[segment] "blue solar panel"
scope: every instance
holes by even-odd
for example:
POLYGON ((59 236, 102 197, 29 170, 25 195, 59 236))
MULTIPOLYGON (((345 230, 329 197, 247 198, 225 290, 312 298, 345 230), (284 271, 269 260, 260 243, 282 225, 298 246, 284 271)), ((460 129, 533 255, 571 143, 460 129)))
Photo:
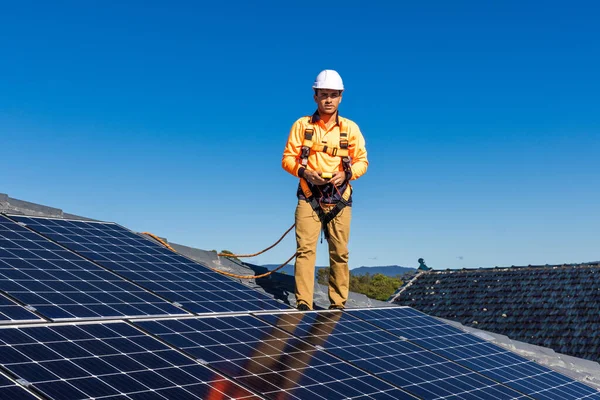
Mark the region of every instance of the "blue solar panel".
POLYGON ((116 224, 20 216, 0 217, 0 324, 28 322, 25 326, 0 328, 0 367, 10 375, 0 375, 0 398, 30 398, 31 391, 51 399, 151 400, 156 399, 234 398, 259 399, 249 390, 271 399, 490 399, 600 399, 596 390, 410 308, 396 308, 299 313, 280 311, 288 307, 167 249, 116 224), (92 319, 165 316, 169 318, 135 320, 141 330, 126 322, 73 322, 69 325, 47 323, 37 315, 53 320, 88 318, 92 319), (196 319, 163 299, 177 302, 194 313, 225 313, 196 319), (236 311, 246 315, 227 315, 236 311), (255 317, 247 313, 261 311, 255 317), (157 335, 164 343, 150 336, 157 335))
POLYGON ((529 397, 414 344, 382 330, 371 324, 363 321, 348 314, 337 311, 335 312, 271 314, 257 314, 258 317, 307 341, 314 345, 319 346, 339 357, 402 388, 423 399, 439 399, 451 396, 496 399, 517 399, 529 397))
MULTIPOLYGON (((240 398, 241 399, 260 399, 240 386, 126 323, 110 323, 0 329, 0 364, 23 382, 52 399, 61 400, 95 399, 112 400, 136 400, 171 399, 175 400, 240 398)), ((0 387, 0 398, 9 400, 14 397, 3 397, 0 387)))
MULTIPOLYGON (((86 318, 163 315, 182 315, 187 313, 155 295, 131 283, 16 223, 0 215, 0 289, 22 303, 33 308, 43 316, 55 320, 74 318, 86 318)), ((13 314, 28 319, 32 318, 19 310, 13 314)))
POLYGON ((29 311, 22 306, 14 302, 10 299, 0 294, 0 324, 15 322, 29 322, 42 321, 44 320, 33 313, 29 311))
POLYGON ((135 324, 203 362, 267 398, 272 399, 361 399, 365 398, 382 399, 415 399, 417 398, 343 361, 314 346, 251 316, 246 315, 172 320, 136 321, 135 324))
POLYGON ((358 310, 348 310, 349 313, 397 335, 404 337, 414 343, 519 391, 539 400, 600 399, 600 393, 592 388, 508 351, 411 308, 392 307, 384 309, 358 310))
POLYGON ((169 250, 154 242, 113 223, 108 223, 13 216, 12 217, 66 247, 76 252, 172 301, 177 302, 192 312, 199 313, 232 312, 287 309, 287 306, 270 298, 263 294, 210 270, 203 266, 169 250))
POLYGON ((38 398, 34 396, 21 386, 10 380, 6 377, 0 373, 0 399, 13 400, 34 400, 38 398))

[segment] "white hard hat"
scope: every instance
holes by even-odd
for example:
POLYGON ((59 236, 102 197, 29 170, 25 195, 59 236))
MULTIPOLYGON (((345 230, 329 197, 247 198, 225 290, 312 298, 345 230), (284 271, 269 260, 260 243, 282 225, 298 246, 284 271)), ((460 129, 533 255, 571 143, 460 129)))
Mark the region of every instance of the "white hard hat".
POLYGON ((341 77, 336 71, 332 70, 322 70, 318 75, 313 85, 313 89, 323 89, 344 90, 343 82, 341 77))

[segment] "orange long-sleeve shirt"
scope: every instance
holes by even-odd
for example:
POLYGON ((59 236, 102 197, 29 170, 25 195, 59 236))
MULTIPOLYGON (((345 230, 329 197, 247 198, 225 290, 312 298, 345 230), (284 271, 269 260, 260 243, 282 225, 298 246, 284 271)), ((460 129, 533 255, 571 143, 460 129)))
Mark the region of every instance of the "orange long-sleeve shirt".
MULTIPOLYGON (((299 118, 292 126, 282 157, 282 167, 291 174, 297 177, 301 166, 300 152, 304 139, 305 127, 311 127, 314 131, 312 142, 325 144, 329 147, 339 147, 340 133, 340 128, 348 134, 348 147, 349 155, 352 161, 350 180, 357 179, 366 173, 368 166, 367 152, 364 138, 357 124, 346 118, 337 116, 336 123, 328 130, 316 111, 312 116, 299 118)), ((343 167, 339 156, 332 156, 326 153, 315 151, 311 149, 308 158, 307 169, 315 171, 330 172, 343 171, 343 167)), ((326 188, 318 187, 318 193, 322 193, 326 196, 321 200, 326 203, 334 203, 340 199, 333 190, 329 195, 326 188)), ((347 182, 338 189, 342 194, 347 182)), ((301 189, 298 194, 302 199, 301 189)))

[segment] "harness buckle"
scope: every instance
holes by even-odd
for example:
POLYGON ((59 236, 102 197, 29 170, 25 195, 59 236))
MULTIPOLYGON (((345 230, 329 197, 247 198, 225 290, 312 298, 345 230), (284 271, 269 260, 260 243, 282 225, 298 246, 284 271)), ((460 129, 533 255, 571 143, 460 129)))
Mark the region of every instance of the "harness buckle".
POLYGON ((303 146, 301 150, 301 154, 300 158, 304 159, 308 158, 310 150, 310 148, 306 146, 303 146))
POLYGON ((348 156, 344 157, 342 157, 342 162, 343 170, 346 171, 350 171, 351 169, 351 158, 348 156))

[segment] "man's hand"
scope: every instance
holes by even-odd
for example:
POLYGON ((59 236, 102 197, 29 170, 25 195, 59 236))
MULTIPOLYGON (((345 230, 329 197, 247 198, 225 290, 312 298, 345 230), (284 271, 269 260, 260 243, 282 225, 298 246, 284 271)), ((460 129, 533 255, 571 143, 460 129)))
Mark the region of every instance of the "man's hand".
POLYGON ((320 176, 320 171, 313 171, 306 169, 303 177, 310 183, 316 185, 323 185, 327 183, 329 182, 320 176))
POLYGON ((335 186, 340 186, 344 183, 346 179, 346 175, 344 171, 336 171, 333 176, 329 181, 331 183, 335 186))

